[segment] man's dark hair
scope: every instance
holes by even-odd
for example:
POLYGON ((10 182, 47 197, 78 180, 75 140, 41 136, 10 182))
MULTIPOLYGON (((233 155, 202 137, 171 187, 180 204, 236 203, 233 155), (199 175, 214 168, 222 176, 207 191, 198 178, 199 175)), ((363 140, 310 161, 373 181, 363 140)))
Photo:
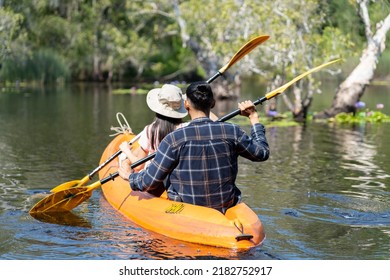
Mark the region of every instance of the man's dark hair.
POLYGON ((194 82, 187 87, 186 94, 187 98, 190 100, 195 109, 205 112, 210 111, 210 109, 214 107, 215 103, 214 96, 211 88, 209 84, 205 82, 194 82))

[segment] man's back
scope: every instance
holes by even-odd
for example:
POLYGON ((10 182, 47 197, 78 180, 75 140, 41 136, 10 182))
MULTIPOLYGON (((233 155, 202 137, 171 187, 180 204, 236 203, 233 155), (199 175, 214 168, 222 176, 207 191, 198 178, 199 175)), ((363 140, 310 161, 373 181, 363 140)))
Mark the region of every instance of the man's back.
POLYGON ((192 121, 187 127, 179 129, 168 135, 162 142, 159 148, 159 152, 153 162, 155 168, 150 167, 149 175, 154 173, 154 178, 160 180, 159 170, 170 171, 168 186, 168 195, 170 199, 214 208, 223 211, 234 204, 240 193, 235 184, 237 173, 237 157, 240 155, 254 161, 266 160, 269 154, 267 141, 265 140, 264 127, 259 124, 252 129, 252 138, 248 137, 242 129, 237 126, 228 123, 214 122, 207 118, 200 118, 192 121))
POLYGON ((247 116, 251 124, 251 136, 247 135, 241 128, 233 124, 218 122, 212 122, 209 118, 211 111, 215 104, 214 95, 210 86, 206 81, 191 83, 186 90, 186 95, 184 99, 184 105, 192 120, 188 126, 177 130, 167 135, 159 145, 155 158, 147 168, 139 173, 133 173, 128 166, 118 170, 121 177, 129 180, 132 190, 147 191, 156 195, 160 194, 167 187, 168 195, 170 199, 213 208, 223 212, 228 208, 236 204, 240 196, 240 192, 235 184, 237 173, 237 156, 242 156, 253 161, 263 161, 269 158, 269 149, 265 134, 264 126, 259 123, 259 117, 254 104, 248 100, 238 103, 242 116, 247 116))

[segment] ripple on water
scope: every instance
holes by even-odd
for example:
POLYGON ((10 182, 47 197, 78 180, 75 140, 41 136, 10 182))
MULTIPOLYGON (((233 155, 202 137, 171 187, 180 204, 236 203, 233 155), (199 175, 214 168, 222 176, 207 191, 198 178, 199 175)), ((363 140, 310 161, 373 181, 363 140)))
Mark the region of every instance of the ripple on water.
POLYGON ((339 224, 367 227, 381 227, 390 226, 390 213, 389 204, 384 201, 377 201, 369 199, 342 194, 316 193, 316 195, 311 197, 311 202, 304 205, 298 210, 301 212, 289 210, 287 213, 297 213, 291 216, 307 218, 339 224), (312 203, 317 202, 316 205, 312 203))

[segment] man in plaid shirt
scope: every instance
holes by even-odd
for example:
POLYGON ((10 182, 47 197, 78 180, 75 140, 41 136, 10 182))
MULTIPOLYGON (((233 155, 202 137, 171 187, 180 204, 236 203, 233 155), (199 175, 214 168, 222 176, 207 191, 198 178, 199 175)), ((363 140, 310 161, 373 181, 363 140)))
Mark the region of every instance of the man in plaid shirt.
POLYGON ((153 193, 161 193, 166 189, 169 199, 214 208, 224 213, 228 208, 234 206, 240 199, 241 193, 235 184, 238 171, 238 156, 242 156, 252 161, 266 161, 269 156, 269 149, 265 134, 265 127, 259 123, 259 118, 254 105, 251 101, 240 102, 241 115, 248 117, 252 125, 251 130, 251 136, 247 135, 244 130, 235 124, 220 122, 213 122, 209 117, 210 111, 215 104, 213 93, 209 84, 204 82, 198 82, 190 85, 187 89, 184 104, 192 120, 188 126, 178 129, 167 135, 160 144, 155 157, 147 168, 137 174, 132 171, 129 165, 125 165, 118 169, 119 175, 129 181, 132 189, 138 191, 145 191, 153 193))

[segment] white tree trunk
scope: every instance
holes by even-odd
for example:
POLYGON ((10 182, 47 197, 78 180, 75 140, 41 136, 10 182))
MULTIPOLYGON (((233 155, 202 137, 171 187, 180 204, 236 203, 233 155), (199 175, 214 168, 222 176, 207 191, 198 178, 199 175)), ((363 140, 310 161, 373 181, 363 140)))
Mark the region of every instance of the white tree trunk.
POLYGON ((372 33, 370 29, 368 14, 366 3, 364 0, 359 0, 357 1, 360 6, 360 14, 365 24, 368 44, 361 57, 360 62, 346 79, 340 86, 334 98, 331 108, 319 114, 317 117, 331 117, 342 112, 355 112, 356 110, 355 104, 358 102, 364 93, 365 89, 370 83, 374 76, 374 73, 380 56, 385 49, 386 34, 390 28, 390 14, 381 22, 377 24, 377 30, 374 36, 371 35, 372 33))

